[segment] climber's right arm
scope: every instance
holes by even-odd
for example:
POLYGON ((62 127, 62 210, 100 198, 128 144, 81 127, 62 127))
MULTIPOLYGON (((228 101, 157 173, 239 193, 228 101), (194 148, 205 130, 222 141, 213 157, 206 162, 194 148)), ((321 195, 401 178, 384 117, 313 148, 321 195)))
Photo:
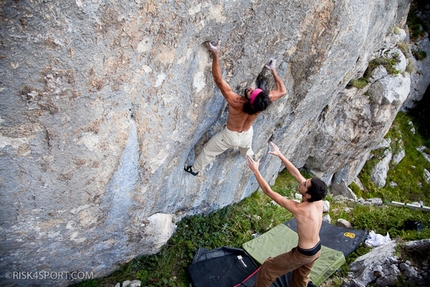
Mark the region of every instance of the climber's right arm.
POLYGON ((212 54, 212 73, 214 81, 224 97, 229 104, 234 105, 240 97, 238 94, 233 91, 228 83, 222 78, 222 74, 220 66, 219 60, 220 40, 217 45, 218 46, 214 46, 209 42, 205 43, 207 48, 212 54))
POLYGON ((276 68, 276 61, 275 59, 271 59, 271 61, 270 65, 266 65, 266 68, 271 71, 273 77, 276 85, 276 90, 274 90, 270 91, 269 96, 272 102, 279 99, 287 93, 286 87, 277 73, 276 68))

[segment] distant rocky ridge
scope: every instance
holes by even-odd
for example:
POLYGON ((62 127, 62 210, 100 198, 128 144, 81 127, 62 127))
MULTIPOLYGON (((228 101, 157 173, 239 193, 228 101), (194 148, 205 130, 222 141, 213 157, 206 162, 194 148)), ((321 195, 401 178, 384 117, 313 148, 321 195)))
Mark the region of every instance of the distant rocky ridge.
POLYGON ((208 168, 203 177, 193 177, 183 172, 183 164, 190 162, 205 142, 226 123, 226 103, 212 81, 209 55, 202 45, 207 40, 222 40, 221 66, 224 77, 238 93, 251 84, 269 58, 277 58, 279 75, 287 85, 288 95, 272 106, 255 122, 253 147, 265 177, 273 184, 282 164, 267 155, 269 141, 274 141, 298 168, 306 168, 326 181, 334 194, 342 194, 360 171, 371 150, 380 143, 397 113, 412 95, 419 97, 423 87, 429 84, 429 57, 419 62, 409 55, 402 54, 414 68, 409 72, 399 65, 400 74, 390 74, 381 67, 374 71, 370 83, 364 89, 346 88, 350 81, 362 77, 372 59, 394 55, 398 44, 417 45, 430 54, 427 36, 419 43, 410 44, 405 24, 411 0, 341 1, 207 1, 202 3, 186 1, 161 2, 140 0, 115 2, 95 1, 7 1, 1 3, 2 12, 0 64, 2 75, 0 86, 0 197, 0 283, 38 284, 55 286, 66 285, 68 281, 22 281, 4 278, 9 271, 85 271, 101 277, 116 269, 119 264, 139 255, 156 253, 174 232, 176 222, 187 215, 210 212, 247 197, 257 189, 257 184, 237 151, 231 150, 220 156, 208 168))

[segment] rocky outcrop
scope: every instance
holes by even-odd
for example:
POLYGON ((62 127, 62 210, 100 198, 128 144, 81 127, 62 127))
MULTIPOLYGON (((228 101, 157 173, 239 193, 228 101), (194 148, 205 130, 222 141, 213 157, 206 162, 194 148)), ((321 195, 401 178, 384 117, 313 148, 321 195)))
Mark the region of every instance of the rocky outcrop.
POLYGON ((429 253, 430 241, 426 238, 425 240, 413 241, 405 243, 398 243, 394 241, 384 244, 373 249, 368 253, 356 259, 350 266, 349 281, 343 283, 342 287, 364 287, 370 284, 373 286, 397 286, 403 282, 408 285, 417 286, 429 286, 430 281, 429 272, 429 253), (400 256, 396 254, 396 249, 398 245, 401 252, 400 256))
MULTIPOLYGON (((388 131, 387 127, 383 123, 387 121, 391 122, 395 119, 391 116, 397 113, 408 96, 410 89, 410 78, 408 74, 390 74, 384 66, 380 66, 373 70, 368 80, 369 84, 362 89, 354 88, 345 91, 339 99, 343 99, 345 102, 335 104, 335 110, 325 122, 326 130, 331 131, 324 136, 331 136, 325 140, 332 143, 334 150, 344 150, 341 157, 348 156, 350 160, 349 164, 339 168, 333 175, 332 185, 335 188, 331 191, 335 194, 344 195, 354 198, 353 193, 349 190, 348 186, 354 179, 365 163, 369 158, 369 151, 377 147, 381 140, 388 131), (357 145, 361 147, 358 152, 349 155, 349 148, 357 145)), ((381 186, 385 185, 384 180, 388 171, 387 167, 392 158, 392 154, 387 154, 375 173, 374 181, 379 182, 381 186)), ((399 55, 399 64, 395 69, 401 73, 405 73, 406 65, 406 60, 403 54, 397 49, 382 52, 382 58, 389 58, 393 55, 399 55)), ((332 152, 332 157, 336 156, 332 152)))
MULTIPOLYGON (((9 1, 1 3, 2 12, 0 65, 2 70, 0 113, 0 192, 1 198, 0 221, 0 275, 10 271, 86 271, 100 277, 116 269, 118 264, 139 255, 157 252, 174 230, 176 222, 186 215, 209 212, 240 200, 256 190, 257 184, 237 151, 231 150, 218 157, 202 177, 193 177, 183 171, 183 165, 199 153, 203 144, 226 123, 226 104, 211 77, 211 59, 201 43, 208 40, 222 39, 221 67, 224 77, 238 93, 252 84, 268 59, 274 56, 278 61, 278 71, 288 89, 288 95, 272 106, 254 124, 253 148, 265 178, 273 183, 282 164, 267 155, 269 141, 274 141, 296 166, 307 168, 327 182, 347 186, 355 178, 372 148, 380 142, 407 96, 411 85, 409 72, 393 75, 380 70, 365 89, 345 88, 350 81, 361 77, 373 59, 385 56, 384 50, 393 50, 398 42, 408 41, 403 30, 410 0, 273 2, 269 1, 220 1, 192 2, 122 1, 117 3, 101 1, 9 1)), ((27 284, 66 285, 62 280, 31 281, 27 284)), ((3 282, 24 282, 2 278, 3 282)))

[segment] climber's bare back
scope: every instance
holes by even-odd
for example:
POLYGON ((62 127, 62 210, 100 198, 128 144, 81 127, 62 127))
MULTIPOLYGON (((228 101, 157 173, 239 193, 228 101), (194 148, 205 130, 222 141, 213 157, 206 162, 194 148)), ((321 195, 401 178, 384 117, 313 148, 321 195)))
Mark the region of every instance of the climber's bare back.
POLYGON ((237 94, 232 101, 228 101, 229 103, 229 109, 227 123, 227 128, 232 131, 241 132, 249 130, 251 127, 253 122, 257 117, 261 113, 258 113, 251 115, 248 114, 243 111, 243 106, 247 100, 237 94))

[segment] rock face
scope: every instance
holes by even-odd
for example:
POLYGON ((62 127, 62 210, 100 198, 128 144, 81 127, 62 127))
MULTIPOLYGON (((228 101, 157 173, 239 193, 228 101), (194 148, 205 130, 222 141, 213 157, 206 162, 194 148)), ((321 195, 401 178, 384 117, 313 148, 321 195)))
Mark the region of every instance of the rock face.
POLYGON ((398 286, 400 279, 412 286, 429 286, 430 281, 428 265, 430 257, 428 252, 430 243, 429 238, 424 240, 414 241, 403 243, 397 243, 393 241, 382 245, 375 248, 369 253, 359 257, 354 262, 350 264, 349 282, 344 282, 343 287, 364 287, 370 284, 373 286, 398 286), (398 245, 404 256, 400 259, 395 253, 398 245))
MULTIPOLYGON (((427 76, 430 72, 430 57, 427 57, 419 61, 412 61, 413 69, 420 72, 411 74, 411 80, 412 84, 410 94, 408 98, 402 106, 402 110, 406 111, 416 106, 416 103, 422 99, 424 94, 430 83, 430 78, 427 76)), ((410 47, 411 51, 426 51, 427 55, 430 50, 430 41, 429 37, 425 37, 420 39, 410 47)), ((422 7, 423 10, 419 12, 418 16, 426 22, 428 27, 430 20, 430 5, 427 4, 422 7)))
POLYGON ((222 39, 221 65, 224 78, 239 93, 252 84, 266 62, 272 57, 278 60, 278 72, 287 86, 288 95, 270 107, 254 124, 253 148, 265 178, 273 183, 281 167, 280 161, 267 156, 269 140, 275 142, 297 167, 306 167, 329 183, 347 186, 359 172, 370 150, 382 139, 408 95, 411 85, 409 73, 389 74, 382 69, 364 89, 345 89, 349 81, 361 77, 372 59, 383 56, 381 51, 393 49, 406 33, 393 33, 403 29, 411 0, 295 1, 135 1, 106 2, 102 1, 16 1, 2 1, 1 49, 0 167, 1 222, 0 235, 0 274, 3 283, 66 285, 65 280, 29 281, 5 279, 6 271, 85 271, 101 277, 117 268, 117 264, 139 255, 157 252, 174 231, 176 222, 186 215, 209 212, 240 200, 256 190, 257 184, 237 151, 231 150, 219 156, 202 177, 193 177, 183 171, 183 164, 192 161, 207 140, 224 126, 226 118, 226 103, 212 80, 210 58, 202 43, 208 40, 222 39))

